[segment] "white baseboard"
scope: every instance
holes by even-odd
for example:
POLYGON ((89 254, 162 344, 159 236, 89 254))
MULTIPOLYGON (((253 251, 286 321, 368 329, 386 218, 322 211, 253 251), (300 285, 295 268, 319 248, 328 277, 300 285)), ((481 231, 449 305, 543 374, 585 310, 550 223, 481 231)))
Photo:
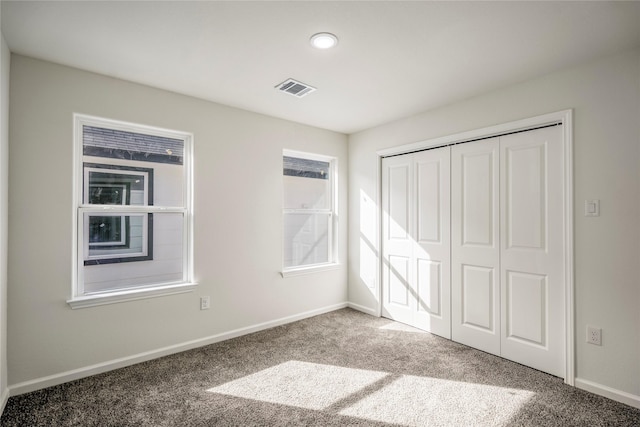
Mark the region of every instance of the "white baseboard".
POLYGON ((580 389, 588 391, 631 406, 640 409, 640 396, 629 393, 608 387, 594 382, 579 378, 575 378, 575 386, 580 389))
POLYGON ((376 310, 368 307, 357 304, 348 301, 347 306, 358 311, 377 317, 379 317, 376 310))
POLYGON ((2 391, 2 392, 0 396, 0 415, 2 414, 6 405, 10 395, 10 391, 8 387, 2 391))
POLYGON ((158 358, 230 339, 293 322, 344 308, 349 305, 345 302, 262 323, 199 339, 125 357, 69 371, 16 384, 9 386, 4 403, 9 396, 14 396, 102 373, 158 358))

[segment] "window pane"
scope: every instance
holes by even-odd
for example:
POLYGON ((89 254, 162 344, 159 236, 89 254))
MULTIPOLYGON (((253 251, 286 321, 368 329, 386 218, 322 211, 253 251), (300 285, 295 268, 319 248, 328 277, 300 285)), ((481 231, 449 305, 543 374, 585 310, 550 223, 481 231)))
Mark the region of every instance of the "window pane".
POLYGON ((286 268, 325 263, 329 262, 329 235, 331 215, 327 213, 305 214, 307 213, 284 213, 284 267, 286 268))
POLYGON ((321 161, 289 156, 283 156, 283 175, 288 176, 294 176, 321 179, 329 179, 330 163, 326 161, 321 161))
POLYGON ((331 193, 330 180, 309 178, 303 177, 283 176, 284 184, 284 209, 331 209, 331 193))
POLYGON ((331 209, 331 194, 330 163, 328 162, 307 159, 288 156, 283 156, 283 169, 284 209, 331 209))
POLYGON ((83 125, 83 155, 90 156, 112 158, 134 161, 174 164, 182 165, 184 156, 184 140, 121 130, 83 125))
POLYGON ((127 186, 122 184, 117 184, 113 185, 100 183, 100 184, 94 182, 89 185, 88 203, 91 204, 120 205, 126 204, 127 198, 129 192, 127 186))
POLYGON ((153 168, 126 167, 117 165, 89 163, 83 163, 84 171, 83 203, 88 204, 119 205, 153 205, 153 168))
POLYGON ((125 228, 126 218, 119 216, 89 216, 89 231, 88 233, 90 246, 101 246, 117 244, 122 244, 126 234, 125 228))
POLYGON ((184 141, 179 139, 84 125, 83 130, 83 160, 85 168, 83 203, 100 204, 115 204, 105 197, 98 197, 110 187, 125 186, 124 190, 116 189, 112 191, 127 191, 128 200, 122 204, 133 205, 184 206, 184 141))
POLYGON ((153 231, 153 215, 145 213, 127 214, 111 212, 107 213, 93 214, 85 213, 83 217, 84 223, 84 232, 85 264, 93 264, 140 261, 152 259, 152 253, 149 249, 153 231))
MULTIPOLYGON (((120 221, 129 221, 128 236, 131 247, 118 249, 113 247, 108 249, 97 247, 88 250, 91 257, 96 254, 103 254, 107 251, 122 251, 116 257, 131 255, 134 250, 139 250, 145 241, 136 229, 143 230, 145 218, 153 224, 153 239, 149 240, 148 252, 153 254, 153 258, 143 262, 126 262, 106 263, 104 258, 93 264, 85 264, 83 268, 85 293, 92 293, 149 286, 164 283, 179 282, 185 280, 183 268, 183 227, 184 223, 183 214, 179 213, 154 213, 152 216, 148 214, 119 216, 120 221), (138 221, 137 226, 133 221, 138 221)), ((92 216, 86 213, 84 217, 99 218, 103 216, 92 216)))

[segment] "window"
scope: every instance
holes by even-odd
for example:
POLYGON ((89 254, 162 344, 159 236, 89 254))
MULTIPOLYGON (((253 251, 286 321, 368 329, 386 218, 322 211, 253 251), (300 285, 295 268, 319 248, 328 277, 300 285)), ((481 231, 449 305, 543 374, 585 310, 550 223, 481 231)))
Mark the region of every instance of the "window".
POLYGON ((75 263, 72 298, 68 302, 74 308, 96 305, 192 290, 192 262, 191 177, 190 170, 192 138, 190 134, 80 115, 75 115, 75 212, 76 236, 74 250, 75 263))
POLYGON ((335 179, 335 159, 323 156, 289 151, 285 151, 283 158, 283 188, 284 192, 283 221, 283 274, 299 272, 307 272, 336 264, 335 233, 337 227, 335 179))
MULTIPOLYGON (((84 233, 87 238, 83 239, 84 247, 84 265, 91 265, 149 260, 153 260, 153 213, 138 213, 126 216, 115 213, 108 213, 93 215, 87 213, 83 220, 85 228, 84 233)), ((143 206, 153 205, 153 169, 128 167, 106 164, 84 163, 83 192, 83 202, 94 205, 143 206)))

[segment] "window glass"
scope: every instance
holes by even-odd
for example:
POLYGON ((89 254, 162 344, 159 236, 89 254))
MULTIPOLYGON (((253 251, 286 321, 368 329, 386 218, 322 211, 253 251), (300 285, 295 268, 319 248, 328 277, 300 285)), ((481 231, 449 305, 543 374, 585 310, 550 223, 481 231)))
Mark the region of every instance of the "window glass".
MULTIPOLYGON (((184 276, 183 263, 184 242, 183 237, 183 215, 179 213, 153 213, 153 238, 152 243, 148 248, 152 253, 152 259, 135 262, 126 262, 112 263, 98 262, 84 267, 84 288, 85 294, 97 293, 114 290, 135 288, 161 284, 181 282, 184 276)), ((116 250, 116 251, 133 251, 140 248, 132 244, 132 248, 116 250)), ((122 257, 122 254, 115 254, 110 250, 106 256, 115 256, 122 257)), ((92 253, 100 253, 101 249, 94 249, 92 253)))
POLYGON ((283 155, 283 266, 285 270, 331 263, 334 259, 333 243, 335 239, 333 235, 335 217, 334 208, 334 180, 332 174, 334 160, 321 156, 290 152, 283 155))
POLYGON ((303 213, 286 213, 284 217, 284 267, 286 268, 327 263, 330 261, 329 256, 329 236, 331 215, 324 213, 307 214, 303 213))
POLYGON ((78 278, 75 287, 75 297, 133 289, 189 282, 189 210, 190 202, 187 198, 188 160, 185 155, 188 151, 186 146, 191 140, 188 134, 81 116, 76 117, 81 150, 79 178, 76 183, 78 190, 78 278))
MULTIPOLYGON (((153 213, 142 213, 126 215, 111 212, 96 214, 84 213, 84 240, 87 245, 84 249, 84 265, 94 265, 100 263, 131 262, 153 259, 151 242, 153 237, 153 213)), ((142 206, 153 205, 153 186, 154 168, 130 167, 105 163, 83 162, 83 204, 90 205, 131 206, 142 206)))

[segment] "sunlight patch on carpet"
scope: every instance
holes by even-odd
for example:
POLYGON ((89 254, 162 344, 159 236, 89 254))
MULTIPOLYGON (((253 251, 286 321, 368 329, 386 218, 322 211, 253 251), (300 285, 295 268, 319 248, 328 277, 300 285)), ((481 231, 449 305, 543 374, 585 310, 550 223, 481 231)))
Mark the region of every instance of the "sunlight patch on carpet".
POLYGON ((208 389, 208 392, 264 402, 320 411, 324 410, 345 416, 406 426, 441 425, 489 425, 496 426, 507 425, 536 393, 530 391, 482 384, 461 382, 435 378, 396 374, 298 361, 289 361, 233 381, 208 389))
POLYGON ((297 361, 289 361, 281 364, 207 390, 209 392, 273 403, 294 406, 302 408, 318 410, 324 409, 372 384, 388 375, 387 373, 297 361))
POLYGON ((528 391, 480 384, 459 382, 432 378, 404 375, 339 412, 343 415, 350 416, 376 421, 412 426, 435 425, 506 425, 536 393, 528 391))

